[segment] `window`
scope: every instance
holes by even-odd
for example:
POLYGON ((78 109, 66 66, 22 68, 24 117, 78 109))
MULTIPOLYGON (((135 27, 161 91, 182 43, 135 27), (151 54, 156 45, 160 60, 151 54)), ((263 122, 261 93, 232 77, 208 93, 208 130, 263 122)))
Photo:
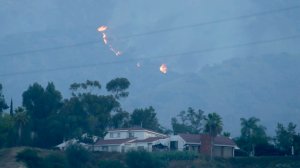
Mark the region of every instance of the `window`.
POLYGON ((102 151, 108 151, 108 146, 102 146, 102 151))
POLYGON ((144 150, 144 146, 138 146, 137 149, 140 150, 144 150))
POLYGON ((129 132, 129 138, 133 138, 134 136, 134 132, 129 132))
POLYGON ((118 131, 117 135, 118 139, 120 137, 120 133, 118 131))
POLYGON ((178 148, 178 141, 171 141, 170 144, 170 149, 173 150, 177 150, 178 148))
POLYGON ((113 133, 110 133, 110 138, 113 138, 113 133))
POLYGON ((115 152, 113 151, 118 151, 118 146, 110 146, 110 151, 115 152))

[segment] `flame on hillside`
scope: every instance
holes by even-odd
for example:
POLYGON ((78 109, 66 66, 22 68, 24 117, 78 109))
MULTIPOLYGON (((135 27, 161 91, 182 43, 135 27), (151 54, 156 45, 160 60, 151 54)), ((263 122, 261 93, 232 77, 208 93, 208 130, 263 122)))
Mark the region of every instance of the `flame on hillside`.
POLYGON ((166 64, 162 64, 160 67, 160 71, 165 74, 167 73, 167 65, 166 64))
POLYGON ((109 44, 106 32, 108 28, 107 26, 101 26, 97 28, 98 31, 102 33, 102 37, 104 44, 109 46, 109 48, 116 56, 120 56, 122 53, 116 49, 110 44, 109 44))

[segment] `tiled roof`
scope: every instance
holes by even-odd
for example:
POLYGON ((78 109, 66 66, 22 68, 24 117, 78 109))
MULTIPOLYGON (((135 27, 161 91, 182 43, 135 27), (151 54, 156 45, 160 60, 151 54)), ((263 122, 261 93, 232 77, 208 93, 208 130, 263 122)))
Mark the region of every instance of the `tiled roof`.
POLYGON ((151 137, 141 140, 137 140, 133 141, 133 143, 146 142, 153 142, 160 139, 164 139, 167 137, 151 137))
MULTIPOLYGON (((205 137, 205 136, 209 136, 206 134, 179 134, 179 136, 183 138, 183 140, 187 143, 201 143, 201 139, 205 137)), ((217 145, 232 146, 236 146, 235 142, 231 139, 227 137, 219 135, 220 136, 216 136, 214 140, 214 144, 217 145)))
POLYGON ((124 128, 110 129, 107 131, 144 131, 151 132, 157 134, 161 134, 159 135, 166 136, 164 134, 151 130, 140 127, 132 127, 130 128, 124 128))
POLYGON ((201 135, 199 134, 179 134, 180 137, 184 139, 183 140, 187 143, 200 143, 201 141, 201 135))
MULTIPOLYGON (((140 127, 132 127, 130 128, 124 128, 110 129, 107 131, 123 131, 124 130, 125 131, 130 130, 128 131, 139 130, 147 130, 147 129, 140 127)), ((150 130, 149 130, 147 131, 152 131, 150 130)), ((152 132, 154 132, 153 130, 152 132)))
POLYGON ((215 136, 214 143, 216 145, 224 145, 233 146, 237 146, 235 142, 231 139, 227 137, 223 136, 217 136, 216 138, 215 136))
POLYGON ((96 142, 95 145, 119 145, 125 143, 130 142, 136 139, 134 138, 128 138, 124 139, 115 139, 105 140, 101 139, 96 142))

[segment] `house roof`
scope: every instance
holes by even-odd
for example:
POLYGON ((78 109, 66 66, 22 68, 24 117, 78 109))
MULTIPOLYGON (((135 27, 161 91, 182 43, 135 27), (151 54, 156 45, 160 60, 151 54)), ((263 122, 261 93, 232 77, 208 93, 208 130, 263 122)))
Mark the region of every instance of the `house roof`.
POLYGON ((216 136, 214 140, 215 144, 214 142, 215 145, 220 145, 233 146, 237 146, 235 142, 231 139, 227 137, 223 136, 217 136, 217 138, 216 136))
MULTIPOLYGON (((179 134, 180 137, 187 143, 198 143, 200 144, 201 142, 201 138, 202 140, 205 136, 209 136, 206 134, 179 134)), ((235 142, 231 139, 227 137, 219 135, 220 136, 216 136, 214 140, 214 145, 229 146, 236 146, 235 142)))
POLYGON ((113 132, 118 131, 145 131, 161 135, 162 136, 166 136, 164 134, 151 130, 140 127, 133 127, 129 128, 123 128, 113 129, 109 129, 108 132, 110 132, 115 131, 113 132))
POLYGON ((179 134, 180 137, 187 143, 201 143, 201 134, 179 134))
MULTIPOLYGON (((129 130, 127 131, 136 130, 146 130, 148 129, 144 129, 146 128, 138 127, 133 127, 129 128, 124 128, 110 129, 107 131, 126 131, 129 130)), ((148 130, 149 131, 150 131, 152 130, 148 130)))
POLYGON ((152 142, 156 141, 160 139, 164 139, 167 137, 151 137, 144 139, 140 140, 136 140, 132 142, 134 143, 137 143, 142 142, 143 143, 152 142))
POLYGON ((132 141, 136 139, 134 138, 128 138, 124 139, 113 139, 105 140, 101 139, 96 142, 95 145, 119 145, 125 143, 131 142, 132 141))

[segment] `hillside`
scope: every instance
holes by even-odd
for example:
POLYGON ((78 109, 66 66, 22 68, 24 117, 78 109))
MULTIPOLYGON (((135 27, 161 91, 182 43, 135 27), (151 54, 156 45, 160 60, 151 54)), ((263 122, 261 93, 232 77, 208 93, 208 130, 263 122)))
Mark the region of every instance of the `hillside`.
POLYGON ((1 149, 0 152, 0 167, 3 168, 25 168, 25 165, 22 163, 16 161, 15 156, 16 156, 18 152, 22 151, 25 148, 4 148, 6 149, 1 149))
MULTIPOLYGON (((148 90, 142 89, 133 90, 128 100, 125 105, 129 107, 141 102, 145 105, 152 105, 159 110, 159 115, 164 123, 170 123, 170 118, 176 115, 182 110, 186 110, 189 106, 202 109, 207 112, 217 112, 223 117, 225 130, 231 131, 235 136, 239 133, 240 123, 240 118, 255 116, 261 119, 262 124, 267 127, 269 133, 274 134, 274 130, 277 122, 286 123, 290 121, 296 123, 300 120, 300 98, 299 94, 300 88, 300 81, 298 77, 300 74, 300 59, 297 55, 283 54, 276 54, 274 55, 261 55, 245 57, 240 57, 234 58, 213 66, 208 66, 197 73, 192 73, 183 75, 177 74, 172 74, 165 76, 164 81, 159 86, 150 87, 156 83, 144 83, 144 88, 152 88, 148 90)), ((133 80, 134 84, 139 82, 133 80)))
MULTIPOLYGON (((247 168, 254 168, 252 167, 261 168, 291 168, 300 167, 300 157, 256 157, 250 158, 246 157, 242 158, 226 159, 215 158, 214 161, 210 162, 208 158, 199 155, 197 159, 186 158, 182 156, 189 156, 181 152, 181 154, 177 152, 177 154, 173 155, 168 154, 170 162, 161 167, 174 168, 180 168, 184 167, 189 168, 224 168, 238 168, 242 167, 247 168)), ((83 167, 95 168, 93 167, 98 167, 98 163, 100 168, 104 167, 106 168, 107 164, 111 168, 116 168, 116 163, 120 164, 124 165, 126 162, 126 155, 118 153, 93 153, 88 160, 91 160, 83 167)), ((16 154, 24 149, 24 147, 19 148, 0 149, 0 168, 26 168, 23 164, 15 161, 16 154)), ((39 156, 44 157, 50 154, 57 154, 59 153, 43 149, 35 149, 39 152, 39 156)), ((54 161, 62 161, 60 160, 51 160, 54 161)), ((164 156, 160 154, 159 157, 164 156)), ((144 156, 140 158, 145 159, 144 156)), ((163 162, 167 162, 164 159, 163 162)), ((154 157, 157 153, 153 155, 154 157)), ((54 163, 51 164, 55 165, 54 163)))

